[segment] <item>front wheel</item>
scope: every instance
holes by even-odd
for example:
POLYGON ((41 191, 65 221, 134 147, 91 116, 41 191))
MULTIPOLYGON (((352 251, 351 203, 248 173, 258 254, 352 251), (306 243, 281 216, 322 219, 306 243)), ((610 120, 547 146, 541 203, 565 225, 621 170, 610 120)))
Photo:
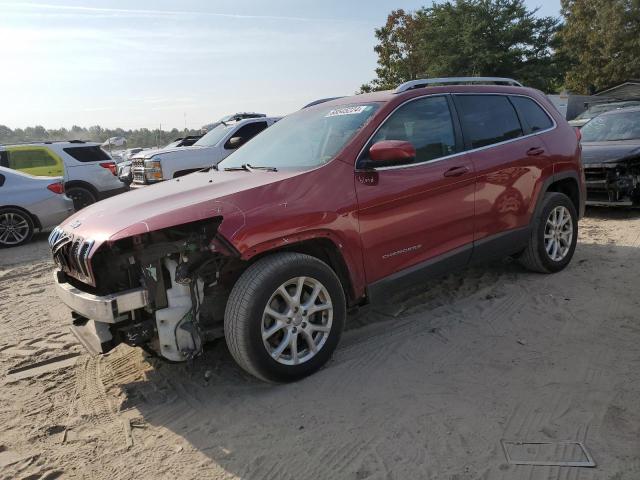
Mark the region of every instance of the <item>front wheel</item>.
POLYGON ((528 245, 519 257, 520 263, 530 270, 542 273, 553 273, 564 269, 572 259, 576 247, 578 232, 578 217, 576 209, 571 200, 564 193, 550 192, 544 195, 541 211, 538 216, 533 219, 531 235, 528 245))
POLYGON ((315 372, 329 360, 339 341, 344 325, 346 314, 346 300, 340 280, 329 266, 315 257, 303 254, 286 252, 274 254, 259 260, 244 272, 234 286, 227 302, 224 328, 227 345, 236 362, 246 371, 263 380, 273 382, 288 382, 298 380, 315 372))

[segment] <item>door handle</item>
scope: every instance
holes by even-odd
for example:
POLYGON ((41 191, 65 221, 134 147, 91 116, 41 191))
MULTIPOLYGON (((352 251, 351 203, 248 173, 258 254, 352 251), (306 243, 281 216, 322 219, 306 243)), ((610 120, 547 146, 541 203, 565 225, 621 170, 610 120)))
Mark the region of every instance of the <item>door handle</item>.
POLYGON ((465 174, 468 173, 469 169, 467 167, 463 166, 456 166, 458 167, 453 167, 444 172, 443 176, 446 177, 457 177, 465 174))
POLYGON ((544 153, 544 149, 540 147, 532 147, 527 151, 527 155, 530 156, 536 156, 540 155, 544 153))

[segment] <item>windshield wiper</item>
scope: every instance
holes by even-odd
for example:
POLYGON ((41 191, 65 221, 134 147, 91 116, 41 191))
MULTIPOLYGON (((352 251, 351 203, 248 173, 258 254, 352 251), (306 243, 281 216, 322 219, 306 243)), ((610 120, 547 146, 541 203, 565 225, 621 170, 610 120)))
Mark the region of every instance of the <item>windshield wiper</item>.
POLYGON ((254 170, 261 170, 273 172, 278 172, 277 168, 273 167, 265 166, 254 166, 247 163, 237 167, 230 167, 223 169, 226 171, 233 171, 244 170, 250 172, 254 170))

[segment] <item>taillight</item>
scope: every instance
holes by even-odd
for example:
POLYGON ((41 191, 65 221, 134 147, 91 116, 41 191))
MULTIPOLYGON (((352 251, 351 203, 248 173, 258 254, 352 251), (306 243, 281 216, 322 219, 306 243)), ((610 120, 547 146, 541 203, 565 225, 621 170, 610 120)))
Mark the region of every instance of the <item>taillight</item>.
POLYGON ((64 192, 64 186, 62 182, 58 182, 47 185, 47 189, 57 194, 63 194, 64 192))
POLYGON ((106 169, 109 169, 114 176, 118 175, 117 174, 117 168, 115 163, 113 162, 103 162, 99 164, 101 165, 100 166, 106 169))
POLYGON ((580 143, 582 136, 580 128, 576 127, 574 127, 575 133, 578 140, 580 143))

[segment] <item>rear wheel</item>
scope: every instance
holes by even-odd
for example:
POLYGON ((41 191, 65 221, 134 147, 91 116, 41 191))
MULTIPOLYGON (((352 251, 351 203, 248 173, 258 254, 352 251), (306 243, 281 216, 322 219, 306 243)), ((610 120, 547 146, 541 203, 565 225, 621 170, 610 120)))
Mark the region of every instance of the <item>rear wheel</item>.
POLYGON ((2 208, 0 211, 0 248, 4 248, 18 246, 26 243, 32 238, 34 231, 34 224, 32 219, 29 214, 21 210, 12 208, 2 208))
POLYGON ((228 300, 225 315, 225 336, 230 352, 241 367, 258 378, 273 382, 286 382, 298 380, 317 371, 328 361, 336 347, 342 332, 346 315, 346 301, 340 280, 328 265, 314 257, 296 253, 277 253, 258 261, 245 271, 234 286, 228 300))
POLYGON ((90 190, 84 187, 78 186, 73 186, 66 189, 66 195, 73 200, 74 205, 74 209, 77 211, 97 201, 95 194, 90 190))
POLYGON ((575 207, 570 199, 564 193, 550 192, 545 195, 540 213, 533 221, 531 236, 528 245, 519 258, 520 263, 530 270, 542 273, 553 273, 564 269, 572 259, 576 247, 578 232, 578 217, 575 207))

